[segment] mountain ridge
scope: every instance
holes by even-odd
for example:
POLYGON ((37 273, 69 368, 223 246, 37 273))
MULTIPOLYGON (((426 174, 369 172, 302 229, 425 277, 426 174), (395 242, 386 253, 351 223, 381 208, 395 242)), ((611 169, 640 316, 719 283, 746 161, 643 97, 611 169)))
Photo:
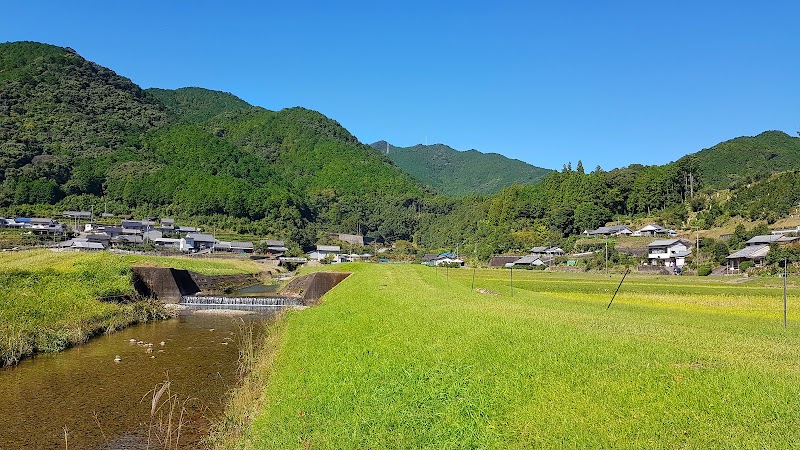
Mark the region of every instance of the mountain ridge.
POLYGON ((487 195, 496 193, 504 188, 514 184, 532 184, 540 181, 551 170, 538 167, 519 160, 510 158, 498 153, 484 153, 474 149, 460 151, 444 144, 424 145, 420 144, 409 147, 396 147, 384 140, 369 145, 377 151, 383 153, 396 165, 424 184, 428 185, 438 192, 451 196, 461 196, 471 194, 487 195), (386 155, 387 145, 389 150, 386 155))

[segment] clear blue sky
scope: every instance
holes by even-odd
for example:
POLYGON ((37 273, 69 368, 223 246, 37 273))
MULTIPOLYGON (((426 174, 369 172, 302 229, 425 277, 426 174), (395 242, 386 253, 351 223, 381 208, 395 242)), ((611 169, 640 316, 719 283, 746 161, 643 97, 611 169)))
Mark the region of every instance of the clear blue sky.
POLYGON ((305 2, 181 2, 169 1, 101 2, 12 1, 4 3, 0 41, 32 40, 73 47, 78 53, 127 77, 143 87, 177 88, 192 85, 231 92, 251 103, 271 109, 299 106, 315 109, 340 122, 365 144, 384 139, 402 147, 427 142, 499 153, 552 169, 581 159, 588 171, 598 164, 607 169, 634 163, 663 163, 731 138, 777 128, 793 135, 800 127, 800 1, 712 1, 454 2, 305 2))

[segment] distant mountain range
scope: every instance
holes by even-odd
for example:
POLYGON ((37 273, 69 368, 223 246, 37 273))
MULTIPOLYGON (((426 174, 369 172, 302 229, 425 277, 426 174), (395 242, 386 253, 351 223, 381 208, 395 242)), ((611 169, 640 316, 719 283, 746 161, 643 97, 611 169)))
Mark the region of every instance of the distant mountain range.
POLYGON ((419 181, 431 187, 437 192, 450 196, 461 196, 469 194, 493 194, 513 184, 533 184, 538 182, 552 170, 539 167, 495 153, 483 153, 476 150, 458 151, 444 144, 420 145, 409 147, 396 147, 385 141, 379 141, 370 145, 386 156, 401 169, 419 181))

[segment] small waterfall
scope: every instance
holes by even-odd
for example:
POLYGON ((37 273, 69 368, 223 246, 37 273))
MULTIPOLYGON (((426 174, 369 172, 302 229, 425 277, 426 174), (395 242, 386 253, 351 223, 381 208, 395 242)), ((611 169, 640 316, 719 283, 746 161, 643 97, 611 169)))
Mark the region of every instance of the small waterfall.
POLYGON ((231 308, 231 309, 260 308, 273 308, 291 306, 302 306, 300 299, 292 297, 236 297, 214 296, 182 296, 179 304, 192 307, 231 308))

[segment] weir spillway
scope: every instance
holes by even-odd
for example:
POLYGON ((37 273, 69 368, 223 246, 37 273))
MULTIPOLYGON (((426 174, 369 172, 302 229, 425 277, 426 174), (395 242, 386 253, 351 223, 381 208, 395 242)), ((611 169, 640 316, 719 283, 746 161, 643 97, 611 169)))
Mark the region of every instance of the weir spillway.
POLYGON ((296 306, 303 306, 302 299, 295 297, 238 297, 216 296, 182 296, 180 302, 181 305, 192 307, 228 307, 238 309, 249 308, 274 308, 296 306))

